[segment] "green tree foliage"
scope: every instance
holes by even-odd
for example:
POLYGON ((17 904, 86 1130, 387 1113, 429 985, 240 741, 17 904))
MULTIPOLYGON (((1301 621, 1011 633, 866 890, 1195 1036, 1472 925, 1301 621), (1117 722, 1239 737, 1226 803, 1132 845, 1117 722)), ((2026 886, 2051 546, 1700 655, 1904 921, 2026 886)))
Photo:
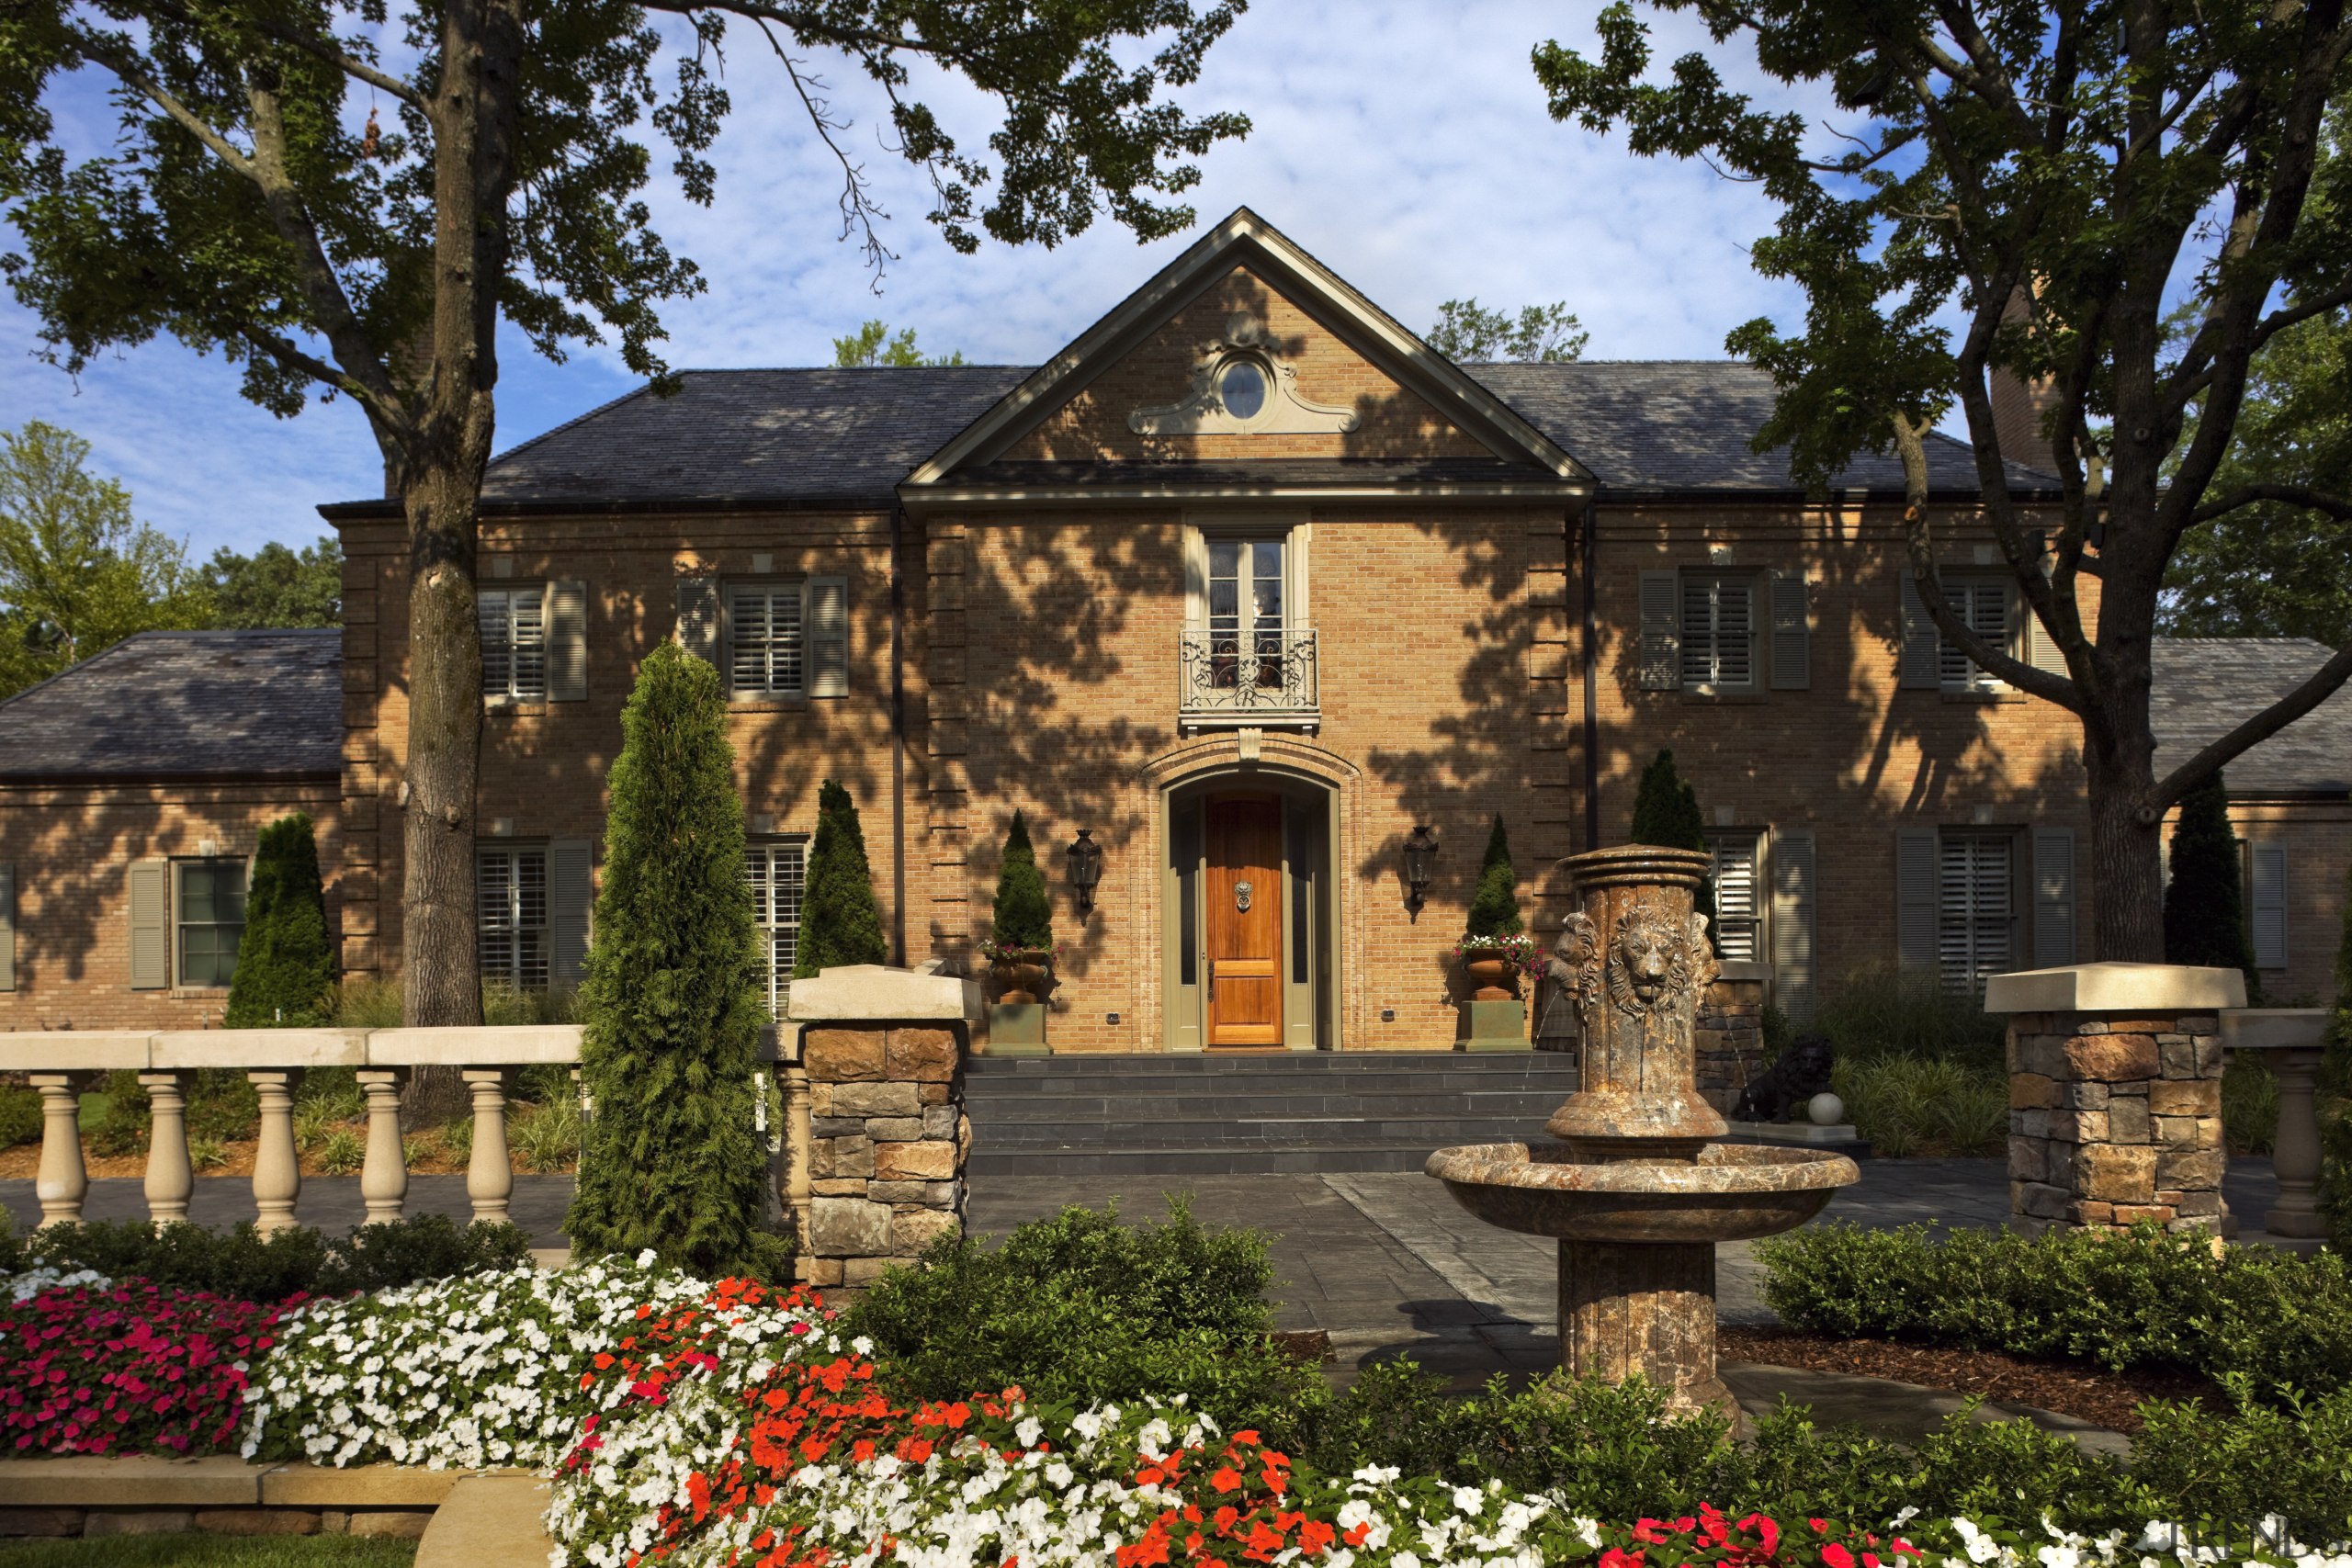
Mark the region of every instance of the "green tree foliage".
POLYGON ((767 1162, 755 1142, 756 1048, 765 1011, 759 981, 758 935, 743 869, 745 844, 724 694, 714 668, 668 642, 648 655, 623 715, 623 746, 611 769, 604 871, 583 987, 582 1076, 595 1112, 589 1123, 566 1231, 582 1257, 652 1248, 665 1260, 714 1279, 726 1272, 773 1273, 782 1244, 763 1231, 767 1162))
POLYGON ((2241 849, 2227 815, 2227 798, 2222 775, 2218 773, 2183 795, 2171 847, 2170 874, 2163 907, 2166 964, 2237 968, 2245 973, 2250 998, 2256 992, 2257 981, 2245 906, 2241 849))
POLYGON ((1431 347, 1458 363, 1507 361, 1553 363, 1578 360, 1590 335, 1564 302, 1523 307, 1515 318, 1507 310, 1484 309, 1474 298, 1443 301, 1426 340, 1431 347))
POLYGON ((926 356, 917 349, 915 330, 910 327, 892 334, 885 321, 870 319, 850 335, 833 340, 836 367, 908 367, 963 366, 966 362, 960 350, 938 356, 926 356))
MULTIPOLYGON (((1645 771, 1638 786, 1631 832, 1631 842, 1706 852, 1711 851, 1694 787, 1680 778, 1671 750, 1663 748, 1645 771)), ((1704 875, 1694 897, 1694 909, 1707 918, 1711 945, 1718 945, 1714 927, 1716 910, 1713 877, 1704 875)))
POLYGON ((1084 6, 984 0, 32 0, 0 10, 0 196, 17 243, 4 268, 18 301, 37 318, 45 357, 69 371, 164 333, 240 367, 244 397, 283 417, 331 397, 364 416, 408 525, 407 558, 433 565, 410 578, 402 983, 413 1024, 477 1021, 469 830, 479 773, 479 647, 474 580, 481 479, 494 445, 502 331, 558 361, 577 343, 616 340, 622 363, 666 389, 661 306, 705 288, 700 270, 657 232, 645 190, 660 160, 692 203, 716 199, 711 149, 748 62, 808 111, 808 137, 841 161, 840 216, 876 268, 889 259, 881 209, 854 149, 847 95, 817 86, 818 55, 842 61, 867 87, 888 146, 929 178, 929 219, 959 253, 981 242, 1060 243, 1107 215, 1146 241, 1186 229, 1199 155, 1248 130, 1246 118, 1174 103, 1238 10, 1219 0, 1106 0, 1084 6), (976 98, 1001 111, 981 142, 959 141, 923 96, 944 92, 965 118, 976 98), (92 137, 85 105, 93 92, 110 96, 110 134, 92 137), (718 66, 732 43, 737 78, 723 85, 718 66))
POLYGON ((1023 813, 1016 809, 1005 841, 992 910, 992 940, 1006 946, 1045 950, 1052 945, 1052 908, 1046 880, 1036 862, 1023 813))
POLYGON ((66 430, 35 420, 16 433, 0 433, 0 699, 15 694, 144 630, 197 628, 209 623, 211 605, 201 581, 187 566, 182 546, 132 517, 130 494, 117 481, 88 471, 89 442, 66 430))
POLYGON ((2345 96, 2352 21, 2342 9, 2276 8, 2259 0, 2157 0, 2138 8, 2025 0, 1901 0, 1869 7, 1811 0, 1732 13, 1699 0, 1659 0, 1660 10, 1711 22, 1713 43, 1774 80, 1770 108, 1733 89, 1703 51, 1655 72, 1649 29, 1622 0, 1600 12, 1594 57, 1545 42, 1533 58, 1553 117, 1595 133, 1622 130, 1632 152, 1697 159, 1760 190, 1780 209, 1776 231, 1751 247, 1756 268, 1804 292, 1801 329, 1758 318, 1730 333, 1728 346, 1772 374, 1779 396, 1755 446, 1790 445, 1794 479, 1826 489, 1859 452, 1894 454, 1905 472, 1907 557, 1940 632, 1996 678, 2077 716, 2090 800, 2098 957, 2147 962, 2162 955, 2160 818, 2189 786, 2315 705, 2352 674, 2352 648, 2213 743, 2154 773, 2149 656, 2168 565, 2184 536, 2261 502, 2352 520, 2352 499, 2298 486, 2233 486, 2223 474, 2254 356, 2301 320, 2352 303, 2352 168, 2322 158, 2328 103, 2345 96), (1928 432, 1956 408, 1963 417, 1988 526, 2065 671, 2039 668, 1965 626, 1942 591, 1928 489, 1928 432), (2048 389, 2046 417, 2026 450, 2005 450, 1993 397, 2004 376, 2048 389), (2005 458, 2055 470, 2062 502, 2029 511, 2003 478, 2005 458), (2187 293, 2193 325, 2168 333, 2171 304, 2187 293), (2076 592, 2086 569, 2100 583, 2095 615, 2076 592))
POLYGON ((830 779, 820 786, 819 822, 806 865, 795 977, 812 977, 827 967, 886 963, 888 951, 857 808, 846 787, 830 779))
POLYGON ((246 919, 224 1014, 226 1027, 311 1026, 327 1023, 334 1011, 335 957, 326 921, 322 877, 312 823, 307 815, 296 814, 268 824, 259 836, 246 905, 246 919))
POLYGON ((266 542, 250 557, 222 546, 202 569, 215 605, 213 625, 227 629, 336 626, 340 624, 342 555, 338 540, 329 535, 299 550, 275 541, 266 542))
POLYGON ((1516 894, 1517 881, 1502 816, 1495 814, 1477 882, 1465 923, 1465 935, 1476 937, 1519 935, 1524 929, 1516 894))

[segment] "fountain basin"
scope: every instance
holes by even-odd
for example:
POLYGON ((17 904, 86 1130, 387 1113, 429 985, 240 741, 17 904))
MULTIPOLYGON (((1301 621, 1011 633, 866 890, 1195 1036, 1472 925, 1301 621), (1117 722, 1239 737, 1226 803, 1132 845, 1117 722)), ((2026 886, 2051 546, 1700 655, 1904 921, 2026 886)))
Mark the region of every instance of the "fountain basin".
POLYGON ((1793 1229, 1817 1215, 1838 1189, 1860 1179, 1857 1166, 1847 1156, 1799 1147, 1707 1144, 1694 1160, 1631 1158, 1579 1163, 1564 1145, 1532 1152, 1526 1143, 1448 1147, 1430 1156, 1425 1167, 1471 1214, 1501 1228, 1570 1241, 1648 1245, 1706 1244, 1753 1238, 1793 1229))

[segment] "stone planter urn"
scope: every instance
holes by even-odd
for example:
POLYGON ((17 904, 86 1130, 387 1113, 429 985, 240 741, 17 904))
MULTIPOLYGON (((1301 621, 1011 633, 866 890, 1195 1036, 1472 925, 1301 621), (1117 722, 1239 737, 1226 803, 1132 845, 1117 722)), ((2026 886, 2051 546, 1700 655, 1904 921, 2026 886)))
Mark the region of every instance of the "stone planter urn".
POLYGON ((1490 956, 1475 956, 1464 959, 1464 969, 1474 1001, 1516 1000, 1520 996, 1520 967, 1504 954, 1490 956))
POLYGON ((997 959, 991 964, 991 972, 998 987, 1000 1002, 1019 1005, 1033 1005, 1038 1002, 1046 984, 1052 955, 1048 949, 1023 949, 1008 957, 997 959))

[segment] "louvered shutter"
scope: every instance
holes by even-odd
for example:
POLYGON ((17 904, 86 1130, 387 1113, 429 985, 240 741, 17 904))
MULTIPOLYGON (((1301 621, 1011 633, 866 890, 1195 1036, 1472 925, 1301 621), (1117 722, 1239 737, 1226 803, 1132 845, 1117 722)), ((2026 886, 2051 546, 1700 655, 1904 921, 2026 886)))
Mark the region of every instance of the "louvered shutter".
POLYGON ((549 701, 583 701, 587 694, 587 610, 585 584, 577 581, 559 581, 546 584, 545 602, 547 695, 549 701))
POLYGON ((1639 575, 1640 631, 1639 637, 1639 686, 1645 690, 1672 690, 1679 688, 1680 660, 1679 573, 1670 571, 1643 571, 1639 575))
POLYGON ((1928 612, 1914 577, 1906 565, 1901 578, 1901 645, 1899 660, 1899 685, 1905 689, 1937 689, 1941 683, 1939 667, 1940 634, 1928 612))
POLYGON ((521 701, 545 701, 548 695, 547 610, 544 589, 511 591, 507 596, 507 613, 513 649, 513 696, 521 701))
POLYGON ((706 577, 681 577, 676 582, 677 640, 687 651, 716 665, 718 658, 719 623, 719 588, 716 579, 706 577))
POLYGON ((1937 963, 1939 872, 1937 852, 1938 835, 1933 829, 1898 830, 1896 837, 1897 921, 1898 956, 1903 966, 1933 969, 1937 963))
POLYGON ((1971 835, 1944 838, 1939 845, 1940 871, 1938 963, 1946 986, 1953 991, 1977 995, 1988 976, 2012 970, 2012 882, 2011 844, 2009 839, 1971 835))
POLYGON ((1774 573, 1770 581, 1770 688, 1776 690, 1802 690, 1809 688, 1809 601, 1806 579, 1799 572, 1774 573))
POLYGON ((2251 887, 2249 923, 2256 968, 2282 969, 2288 966, 2287 858, 2284 846, 2256 843, 2250 847, 2251 887))
POLYGON ((1755 682, 1755 625, 1753 583, 1747 580, 1716 581, 1713 586, 1714 613, 1713 641, 1714 683, 1724 688, 1751 688, 1755 682))
POLYGON ((486 697, 505 698, 511 694, 513 679, 513 643, 508 594, 504 590, 489 590, 479 592, 477 602, 478 633, 481 654, 482 691, 486 697))
POLYGON ((728 594, 726 630, 729 689, 737 693, 763 693, 771 690, 770 652, 772 638, 769 590, 757 588, 737 588, 728 594))
POLYGON ((2032 840, 2033 895, 2032 964, 2037 968, 2050 968, 2075 963, 2075 836, 2071 829, 2035 829, 2032 840))
POLYGON ((2069 674, 2067 663, 2054 638, 2021 593, 2018 598, 2022 617, 2025 640, 2026 661, 2036 669, 2064 676, 2069 674))
POLYGON ((1769 865, 1772 891, 1769 926, 1775 1002, 1793 1020, 1809 1021, 1814 1010, 1815 976, 1815 839, 1810 833, 1775 833, 1770 841, 1769 865))
POLYGON ((16 988, 15 963, 16 911, 14 866, 7 863, 0 863, 0 991, 10 991, 16 988))
POLYGON ((839 577, 811 578, 807 584, 808 598, 805 623, 808 655, 805 670, 810 697, 840 697, 848 694, 848 616, 846 604, 846 579, 839 577))
POLYGON ((589 942, 594 897, 591 843, 584 840, 554 840, 549 847, 549 924, 552 953, 552 983, 560 987, 577 986, 582 976, 589 942))
POLYGON ((134 861, 128 871, 130 987, 134 989, 164 989, 169 986, 168 901, 167 895, 168 862, 159 859, 134 861))
POLYGON ((1760 892, 1758 862, 1760 835, 1753 831, 1709 833, 1716 917, 1715 936, 1719 954, 1726 960, 1755 961, 1763 959, 1758 942, 1760 892))

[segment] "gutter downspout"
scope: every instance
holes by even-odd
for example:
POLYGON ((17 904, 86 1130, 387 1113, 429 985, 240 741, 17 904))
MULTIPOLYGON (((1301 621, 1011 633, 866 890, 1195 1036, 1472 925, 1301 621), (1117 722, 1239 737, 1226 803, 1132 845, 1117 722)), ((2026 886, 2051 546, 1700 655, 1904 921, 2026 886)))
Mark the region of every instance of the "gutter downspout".
POLYGON ((1599 639, 1597 604, 1597 502, 1588 494, 1583 510, 1581 534, 1582 650, 1583 678, 1583 729, 1585 817, 1585 850, 1601 848, 1598 754, 1599 738, 1597 662, 1599 639))
POLYGON ((903 505, 894 505, 891 512, 889 553, 890 666, 890 717, 892 746, 892 964, 899 968, 907 965, 905 793, 905 690, 903 659, 904 589, 901 567, 903 505))

